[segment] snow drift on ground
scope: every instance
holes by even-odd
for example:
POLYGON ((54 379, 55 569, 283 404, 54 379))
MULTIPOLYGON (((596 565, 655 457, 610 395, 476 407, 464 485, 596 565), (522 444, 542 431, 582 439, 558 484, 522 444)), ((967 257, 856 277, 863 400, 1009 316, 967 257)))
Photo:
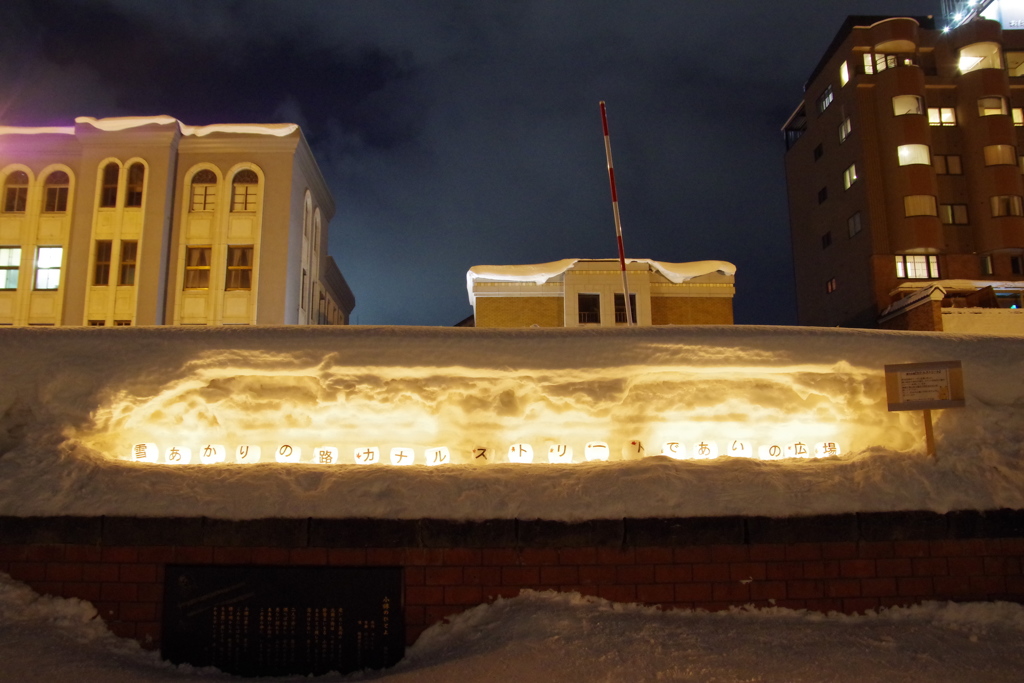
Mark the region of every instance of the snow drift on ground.
POLYGON ((0 329, 0 515, 139 515, 143 516, 444 518, 462 520, 500 518, 569 520, 718 515, 793 515, 865 511, 1024 508, 1024 338, 853 330, 740 326, 553 330, 504 330, 424 328, 260 328, 0 329), (966 387, 966 408, 935 412, 938 459, 925 456, 921 412, 887 412, 883 368, 886 363, 962 360, 966 387), (770 461, 731 457, 677 461, 657 454, 665 442, 678 441, 691 453, 699 442, 716 442, 722 450, 735 439, 757 444, 839 442, 840 457, 770 461), (174 465, 131 462, 133 443, 156 442, 163 453, 173 446, 259 444, 265 456, 260 464, 174 465), (446 446, 455 464, 437 467, 354 464, 353 451, 368 446, 413 448, 421 464, 425 448, 446 446), (610 444, 611 462, 582 462, 585 443, 597 440, 610 444), (267 462, 284 442, 303 448, 303 464, 267 462), (538 463, 509 464, 505 454, 516 443, 532 444, 538 463), (573 464, 542 463, 551 444, 567 444, 575 453, 573 464), (313 448, 336 446, 341 464, 312 464, 313 448))
MULTIPOLYGON (((776 609, 722 612, 666 611, 569 594, 527 592, 517 598, 481 605, 427 630, 396 667, 385 671, 354 674, 344 680, 414 681, 418 683, 557 681, 619 681, 782 682, 991 683, 1019 681, 1024 665, 1024 606, 1007 603, 931 603, 856 616, 776 609)), ((0 573, 0 681, 101 681, 105 683, 194 680, 239 680, 212 670, 172 666, 130 641, 110 635, 90 603, 38 595, 0 573)), ((297 676, 271 679, 281 681, 311 680, 297 676)), ((343 680, 337 674, 315 680, 343 680)))

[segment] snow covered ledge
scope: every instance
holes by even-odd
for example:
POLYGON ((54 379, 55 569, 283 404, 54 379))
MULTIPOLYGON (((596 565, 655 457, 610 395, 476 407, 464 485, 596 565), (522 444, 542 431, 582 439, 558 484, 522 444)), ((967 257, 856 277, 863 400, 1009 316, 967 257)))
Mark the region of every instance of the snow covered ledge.
POLYGON ((568 522, 602 519, 809 515, 913 510, 934 511, 1024 509, 1024 421, 1018 408, 1024 401, 1024 340, 1014 338, 779 327, 671 327, 622 330, 498 330, 358 327, 333 329, 236 328, 0 329, 0 516, 150 517, 493 520, 532 519, 568 522), (967 407, 937 414, 938 459, 925 457, 919 414, 886 412, 883 364, 962 360, 967 407), (132 462, 134 443, 156 442, 164 452, 174 445, 253 444, 271 452, 281 443, 302 444, 307 454, 301 463, 178 465, 132 462), (690 446, 707 441, 765 443, 835 441, 843 446, 839 457, 770 461, 731 457, 685 460, 649 456, 674 439, 690 446), (375 444, 384 454, 393 446, 410 447, 421 459, 426 448, 446 446, 453 463, 439 467, 354 464, 354 450, 375 444), (530 443, 542 454, 549 443, 574 445, 577 456, 572 464, 508 464, 504 453, 516 443, 530 443), (609 443, 610 462, 580 462, 586 442, 609 443), (322 445, 338 448, 338 460, 329 465, 311 461, 309 454, 322 445), (481 447, 491 454, 486 464, 476 457, 481 447), (631 451, 634 441, 647 445, 643 453, 631 451))

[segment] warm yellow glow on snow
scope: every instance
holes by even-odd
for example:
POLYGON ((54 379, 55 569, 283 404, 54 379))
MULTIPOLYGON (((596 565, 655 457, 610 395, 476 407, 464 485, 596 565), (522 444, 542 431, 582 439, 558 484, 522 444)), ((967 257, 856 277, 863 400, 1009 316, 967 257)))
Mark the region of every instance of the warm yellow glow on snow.
POLYGON ((506 367, 350 367, 326 358, 239 357, 222 351, 195 361, 153 395, 135 395, 125 388, 94 414, 95 427, 81 439, 101 453, 134 461, 185 464, 197 453, 196 462, 257 463, 264 450, 272 463, 426 465, 508 462, 562 463, 640 458, 660 454, 676 458, 759 457, 763 459, 821 457, 883 445, 891 449, 911 449, 920 438, 914 417, 887 412, 882 367, 856 367, 843 362, 830 365, 763 363, 748 355, 742 364, 730 365, 725 350, 696 346, 688 364, 518 370, 506 367))

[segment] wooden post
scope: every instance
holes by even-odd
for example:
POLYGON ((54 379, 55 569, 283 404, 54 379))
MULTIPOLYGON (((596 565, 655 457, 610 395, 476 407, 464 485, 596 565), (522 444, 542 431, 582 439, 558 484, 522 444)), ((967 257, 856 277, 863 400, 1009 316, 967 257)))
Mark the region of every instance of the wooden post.
POLYGON ((935 459, 936 456, 936 451, 931 412, 932 411, 926 408, 923 412, 927 454, 935 459))

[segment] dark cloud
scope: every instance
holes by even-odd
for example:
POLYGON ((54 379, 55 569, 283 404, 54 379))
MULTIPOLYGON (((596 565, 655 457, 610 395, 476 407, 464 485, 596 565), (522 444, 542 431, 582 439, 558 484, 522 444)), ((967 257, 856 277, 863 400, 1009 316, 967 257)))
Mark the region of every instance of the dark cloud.
POLYGON ((68 124, 74 116, 171 114, 190 124, 290 120, 302 124, 337 200, 338 212, 331 226, 331 250, 357 295, 356 320, 361 323, 452 324, 470 312, 464 288, 464 272, 472 265, 615 256, 614 236, 597 102, 607 100, 628 255, 671 261, 722 259, 738 264, 737 322, 789 324, 795 322, 780 127, 797 103, 805 80, 847 14, 926 14, 940 9, 935 1, 852 1, 846 6, 822 6, 786 0, 770 3, 564 0, 523 2, 473 0, 340 2, 173 0, 5 0, 0 18, 0 123, 17 125, 68 124))

